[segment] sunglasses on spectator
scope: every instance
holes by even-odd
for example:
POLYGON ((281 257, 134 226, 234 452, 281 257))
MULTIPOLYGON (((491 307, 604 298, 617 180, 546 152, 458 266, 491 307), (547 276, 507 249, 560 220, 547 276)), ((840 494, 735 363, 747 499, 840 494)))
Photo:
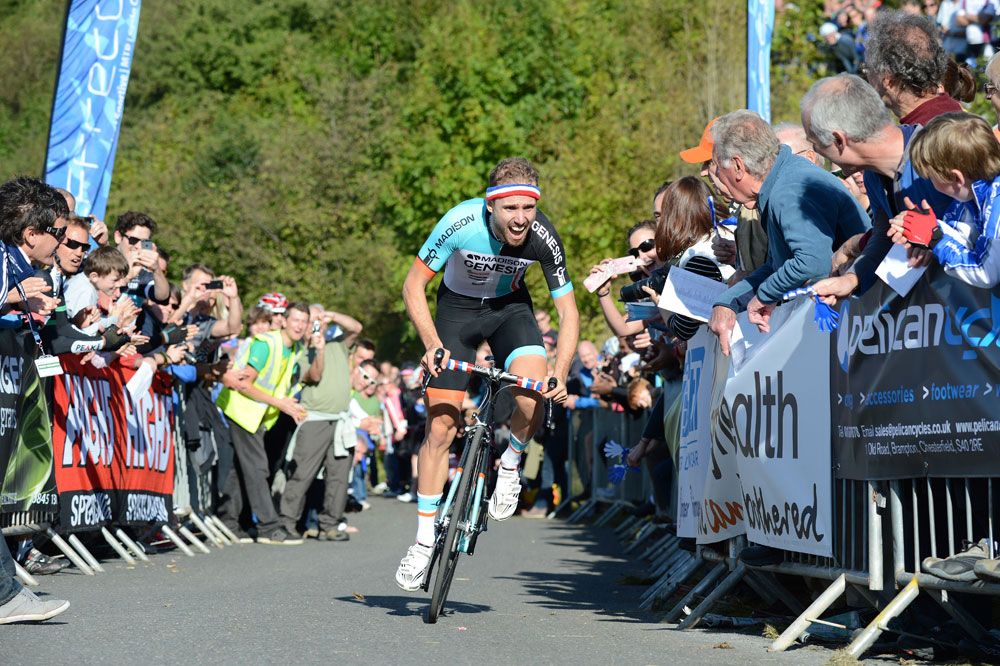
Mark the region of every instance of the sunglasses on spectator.
POLYGON ((651 251, 655 246, 655 239, 650 238, 642 242, 636 247, 628 249, 628 254, 638 259, 639 254, 651 251))
POLYGON ((125 235, 124 238, 130 245, 135 245, 147 239, 142 239, 129 235, 125 235))
POLYGON ((377 386, 377 381, 370 376, 363 368, 359 366, 359 372, 364 379, 365 379, 369 386, 377 386))
POLYGON ((983 85, 983 91, 986 97, 988 98, 997 93, 997 86, 992 83, 988 82, 983 85))
POLYGON ((66 226, 59 227, 47 226, 42 229, 42 231, 51 235, 58 241, 61 241, 66 231, 66 226))
POLYGON ((72 251, 80 250, 81 249, 85 249, 89 247, 89 241, 78 241, 68 238, 64 238, 62 243, 65 247, 72 251))

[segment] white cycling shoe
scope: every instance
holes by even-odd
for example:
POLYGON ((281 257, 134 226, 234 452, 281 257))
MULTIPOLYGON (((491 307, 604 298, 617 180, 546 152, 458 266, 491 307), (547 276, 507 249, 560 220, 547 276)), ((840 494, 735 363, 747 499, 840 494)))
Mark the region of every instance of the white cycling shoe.
POLYGON ((488 508, 488 514, 491 519, 498 521, 502 521, 511 517, 517 508, 521 489, 520 478, 518 470, 508 470, 501 466, 498 471, 498 476, 494 492, 489 501, 488 508))
POLYGON ((395 575, 395 581, 400 588, 407 591, 417 591, 422 585, 428 569, 433 551, 432 547, 415 544, 408 548, 407 553, 402 559, 395 575))

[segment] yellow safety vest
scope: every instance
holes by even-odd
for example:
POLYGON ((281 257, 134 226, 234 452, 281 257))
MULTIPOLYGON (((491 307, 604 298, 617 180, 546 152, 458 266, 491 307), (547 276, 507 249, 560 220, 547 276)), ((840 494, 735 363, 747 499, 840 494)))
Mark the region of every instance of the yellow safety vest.
MULTIPOLYGON (((293 346, 290 357, 282 371, 282 355, 284 344, 281 331, 271 331, 254 337, 254 339, 267 343, 269 353, 266 365, 256 376, 253 386, 266 394, 280 398, 286 397, 294 393, 297 386, 293 388, 291 379, 302 354, 302 346, 297 341, 293 346)), ((262 423, 269 430, 277 420, 280 412, 277 408, 249 398, 241 393, 224 387, 215 402, 230 420, 251 433, 255 433, 262 423)), ((251 342, 239 354, 234 367, 239 368, 246 367, 249 361, 251 342)))

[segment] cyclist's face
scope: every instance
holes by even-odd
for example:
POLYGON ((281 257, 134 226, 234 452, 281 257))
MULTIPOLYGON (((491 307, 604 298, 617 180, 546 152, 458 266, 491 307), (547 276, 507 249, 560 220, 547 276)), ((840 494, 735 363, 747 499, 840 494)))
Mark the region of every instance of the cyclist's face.
POLYGON ((492 214, 492 220, 491 225, 494 232, 505 244, 513 246, 521 246, 526 240, 531 224, 535 221, 537 201, 532 197, 520 195, 515 195, 497 199, 486 205, 492 214))

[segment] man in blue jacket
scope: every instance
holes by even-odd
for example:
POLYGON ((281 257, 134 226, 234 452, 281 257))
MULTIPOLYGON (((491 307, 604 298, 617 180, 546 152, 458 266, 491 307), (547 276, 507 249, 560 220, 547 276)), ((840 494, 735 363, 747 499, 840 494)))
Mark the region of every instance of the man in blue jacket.
POLYGON ((712 127, 714 146, 709 175, 723 194, 750 209, 758 208, 768 237, 768 258, 765 264, 723 293, 714 305, 709 327, 719 338, 723 353, 729 355, 729 340, 739 311, 747 310, 749 319, 763 332, 768 332, 770 315, 784 293, 829 274, 833 249, 868 227, 867 214, 837 178, 780 144, 771 127, 755 112, 740 109, 720 117, 712 127))

